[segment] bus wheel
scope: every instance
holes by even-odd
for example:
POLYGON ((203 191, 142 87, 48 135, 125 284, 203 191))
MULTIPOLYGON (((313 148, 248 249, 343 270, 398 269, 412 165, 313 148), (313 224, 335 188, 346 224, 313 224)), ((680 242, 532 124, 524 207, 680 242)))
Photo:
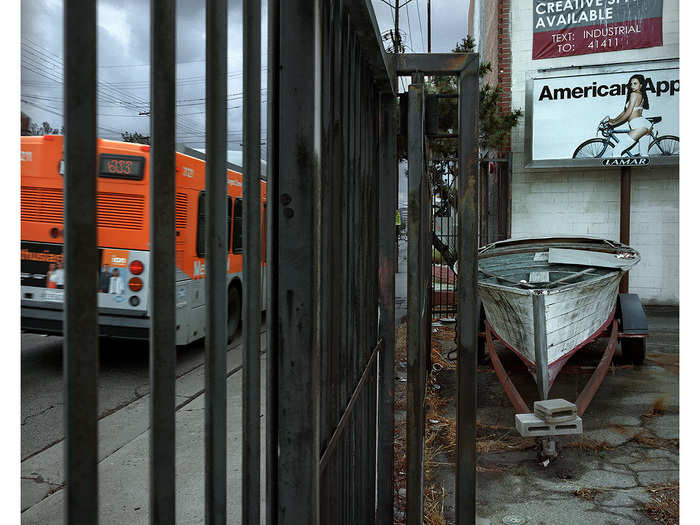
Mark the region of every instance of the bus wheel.
POLYGON ((241 312, 241 301, 240 294, 236 286, 232 284, 229 288, 228 295, 228 307, 227 330, 227 340, 229 344, 232 342, 240 324, 241 312))

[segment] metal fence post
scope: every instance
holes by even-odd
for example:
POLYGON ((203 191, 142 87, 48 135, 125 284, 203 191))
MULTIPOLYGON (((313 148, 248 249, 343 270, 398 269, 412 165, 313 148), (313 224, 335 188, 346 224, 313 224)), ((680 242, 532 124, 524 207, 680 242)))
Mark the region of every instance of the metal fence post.
POLYGON ((64 455, 66 490, 64 517, 67 524, 96 524, 98 507, 97 438, 97 384, 98 362, 97 285, 98 258, 97 253, 96 159, 97 151, 96 127, 97 95, 96 3, 77 0, 66 0, 64 4, 64 104, 65 126, 64 154, 65 162, 64 197, 64 236, 65 286, 63 328, 64 335, 63 358, 65 418, 65 444, 64 455))
POLYGON ((424 84, 416 82, 418 74, 414 74, 414 82, 409 86, 408 107, 408 235, 407 284, 408 301, 407 350, 407 427, 406 447, 407 461, 406 484, 406 525, 420 525, 423 521, 423 493, 424 395, 425 379, 423 375, 424 365, 424 345, 421 337, 424 333, 425 291, 423 279, 424 251, 422 231, 425 227, 422 206, 422 182, 424 166, 424 84))
POLYGON ((243 184, 243 241, 244 245, 243 262, 243 336, 244 342, 242 396, 243 403, 242 434, 242 523, 253 525, 260 523, 260 372, 261 281, 260 268, 261 260, 260 195, 260 102, 261 34, 260 0, 243 0, 243 137, 244 149, 243 167, 244 171, 243 184))
POLYGON ((319 405, 318 372, 319 364, 315 322, 317 318, 317 257, 315 212, 320 154, 318 148, 318 111, 316 107, 318 66, 317 51, 319 0, 286 0, 279 3, 279 19, 285 22, 279 26, 279 57, 278 111, 277 115, 279 130, 276 156, 279 178, 276 185, 280 197, 273 210, 279 222, 276 240, 278 244, 277 285, 277 309, 271 313, 271 322, 278 324, 279 389, 277 403, 278 430, 277 469, 278 486, 276 523, 283 525, 291 524, 317 525, 319 516, 319 405))
POLYGON ((268 280, 267 301, 267 324, 266 401, 266 432, 265 441, 266 467, 265 474, 266 482, 265 525, 277 525, 278 479, 278 437, 279 421, 278 410, 279 388, 279 326, 278 319, 279 305, 278 298, 279 292, 279 151, 279 72, 280 0, 268 0, 267 8, 268 28, 268 69, 267 86, 268 90, 267 107, 267 193, 268 213, 267 246, 268 280))
POLYGON ((396 97, 392 94, 382 94, 381 99, 381 112, 379 162, 379 267, 380 312, 379 335, 384 341, 384 347, 379 356, 379 403, 377 459, 377 512, 376 519, 378 525, 393 525, 393 488, 394 402, 395 302, 395 279, 394 268, 396 256, 395 251, 396 228, 395 223, 395 206, 397 190, 395 183, 396 149, 397 144, 396 129, 396 97))
POLYGON ((478 318, 476 294, 476 286, 478 237, 477 211, 478 97, 478 77, 477 73, 478 55, 471 55, 471 59, 459 76, 459 168, 458 191, 459 213, 459 291, 458 340, 457 459, 456 495, 458 493, 456 513, 458 525, 474 524, 476 517, 476 455, 475 451, 477 395, 477 328, 478 318))
POLYGON ((170 524, 175 522, 175 366, 176 356, 175 333, 175 79, 175 0, 152 0, 151 7, 151 131, 152 142, 150 180, 151 223, 150 296, 151 313, 149 370, 151 387, 150 406, 151 431, 150 436, 150 520, 152 524, 170 524))
POLYGON ((205 520, 207 525, 224 524, 226 519, 226 373, 227 317, 226 255, 228 246, 226 216, 227 172, 226 164, 227 156, 227 36, 228 12, 226 0, 207 0, 206 9, 206 159, 206 287, 205 292, 207 308, 205 353, 205 520))

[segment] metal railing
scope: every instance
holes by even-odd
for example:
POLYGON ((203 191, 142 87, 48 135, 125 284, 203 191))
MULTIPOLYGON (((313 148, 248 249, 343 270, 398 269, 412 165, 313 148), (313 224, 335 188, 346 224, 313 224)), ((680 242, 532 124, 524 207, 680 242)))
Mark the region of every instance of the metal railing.
MULTIPOLYGON (((396 77, 384 49, 369 1, 272 0, 268 1, 268 263, 269 271, 266 433, 266 523, 270 525, 335 523, 392 523, 394 299, 396 180, 396 77)), ((96 269, 96 4, 65 0, 65 233, 66 287, 65 330, 66 424, 66 523, 97 524, 97 282, 80 278, 96 269)), ((175 503, 174 466, 174 186, 174 0, 152 0, 152 151, 153 160, 151 238, 154 265, 151 340, 151 523, 173 524, 175 503)), ((206 1, 206 127, 207 315, 205 373, 205 522, 226 523, 226 270, 223 238, 226 234, 226 153, 227 1, 206 1)), ((460 253, 457 482, 459 524, 473 523, 476 341, 475 292, 476 217, 475 190, 477 62, 472 55, 413 55, 396 71, 460 75, 460 253)), ((259 204, 259 85, 254 79, 260 72, 260 2, 244 0, 244 191, 246 284, 243 293, 244 384, 243 409, 243 521, 248 524, 260 520, 259 361, 259 204)), ((425 368, 430 342, 430 200, 423 174, 422 84, 417 73, 411 91, 411 140, 418 144, 411 156, 409 227, 409 498, 420 491, 407 516, 409 524, 422 522, 422 456, 425 368)))
POLYGON ((275 102, 268 128, 270 179, 269 202, 274 203, 271 233, 273 282, 269 354, 271 390, 268 395, 268 458, 268 524, 359 523, 392 523, 392 499, 393 407, 390 400, 393 381, 393 285, 395 185, 395 106, 391 76, 371 8, 363 2, 315 2, 287 0, 269 3, 271 45, 268 90, 275 102))
POLYGON ((458 77, 458 157, 457 204, 458 242, 457 371, 456 516, 458 525, 474 524, 475 518, 476 475, 475 471, 477 328, 476 270, 477 236, 477 156, 478 56, 474 54, 411 54, 397 56, 397 75, 412 75, 412 83, 409 87, 407 115, 407 134, 409 179, 408 188, 408 304, 407 353, 406 520, 407 525, 420 525, 423 521, 423 462, 425 431, 425 407, 427 376, 429 368, 432 312, 431 307, 432 189, 425 162, 425 99, 424 76, 429 75, 453 75, 458 77))

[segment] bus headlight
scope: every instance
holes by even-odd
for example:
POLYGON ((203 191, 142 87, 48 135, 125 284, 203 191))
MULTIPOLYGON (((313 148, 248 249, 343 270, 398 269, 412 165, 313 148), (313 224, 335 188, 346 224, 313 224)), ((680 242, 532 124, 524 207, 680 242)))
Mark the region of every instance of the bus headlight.
POLYGON ((129 300, 130 305, 134 307, 139 305, 140 301, 139 297, 135 296, 131 296, 129 300))
POLYGON ((141 279, 137 277, 133 277, 128 281, 128 286, 131 291, 136 292, 140 291, 143 287, 143 283, 141 279))

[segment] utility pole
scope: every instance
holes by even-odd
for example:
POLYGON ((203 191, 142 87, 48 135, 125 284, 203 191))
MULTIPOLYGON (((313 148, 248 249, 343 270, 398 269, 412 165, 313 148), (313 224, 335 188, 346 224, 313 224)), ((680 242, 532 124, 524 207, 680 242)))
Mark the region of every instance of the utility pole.
POLYGON ((430 0, 427 0, 427 25, 428 41, 428 45, 427 49, 428 53, 431 53, 431 5, 430 0))
POLYGON ((394 53, 400 53, 400 45, 399 22, 399 0, 395 0, 395 12, 394 16, 395 20, 394 19, 395 24, 394 33, 394 53))

